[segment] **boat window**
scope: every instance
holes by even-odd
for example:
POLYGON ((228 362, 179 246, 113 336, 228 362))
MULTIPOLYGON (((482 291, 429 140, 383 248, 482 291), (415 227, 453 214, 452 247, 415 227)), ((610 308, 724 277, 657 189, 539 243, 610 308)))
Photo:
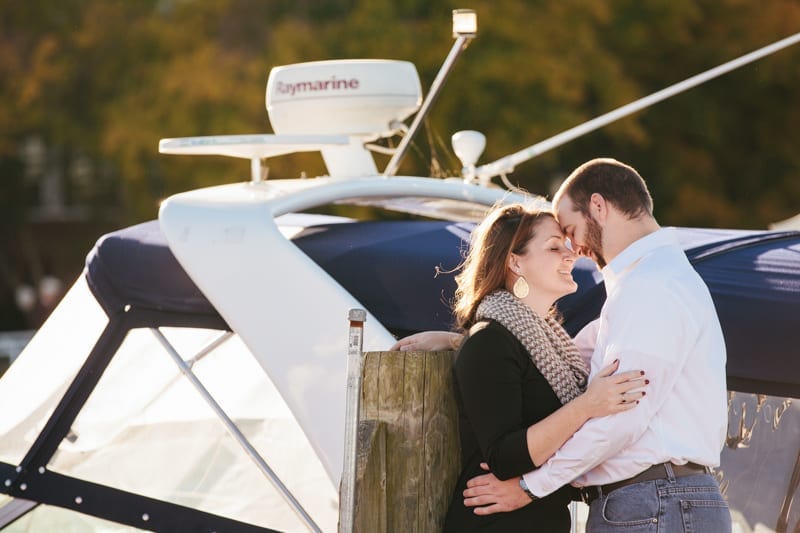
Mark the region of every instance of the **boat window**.
MULTIPOLYGON (((25 533, 69 531, 116 533, 128 533, 144 531, 133 527, 118 524, 58 507, 40 505, 1 530, 4 533, 25 533)), ((0 509, 5 503, 0 496, 0 509)))
POLYGON ((800 526, 800 505, 792 505, 800 482, 800 403, 796 399, 738 392, 729 392, 729 412, 728 431, 721 458, 721 465, 716 473, 722 490, 730 505, 734 523, 734 530, 747 531, 797 531, 800 526))
POLYGON ((80 277, 62 300, 59 305, 22 351, 0 381, 0 406, 25 406, 25 408, 0 409, 0 461, 15 465, 20 463, 96 343, 107 323, 107 317, 91 293, 83 277, 80 277))
POLYGON ((231 435, 197 390, 187 380, 157 337, 160 332, 184 360, 191 361, 193 372, 262 457, 323 530, 335 530, 338 511, 337 492, 284 401, 242 341, 230 332, 189 328, 131 329, 48 467, 59 473, 273 529, 294 531, 303 525, 276 489, 231 435))

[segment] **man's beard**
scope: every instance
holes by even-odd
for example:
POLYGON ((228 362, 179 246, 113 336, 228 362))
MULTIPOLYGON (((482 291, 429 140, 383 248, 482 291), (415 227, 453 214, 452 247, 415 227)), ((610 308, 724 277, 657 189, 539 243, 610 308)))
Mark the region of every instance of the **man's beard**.
POLYGON ((585 217, 587 222, 586 247, 589 251, 593 260, 594 260, 601 269, 605 267, 607 263, 602 253, 602 238, 603 230, 599 224, 590 215, 585 217))

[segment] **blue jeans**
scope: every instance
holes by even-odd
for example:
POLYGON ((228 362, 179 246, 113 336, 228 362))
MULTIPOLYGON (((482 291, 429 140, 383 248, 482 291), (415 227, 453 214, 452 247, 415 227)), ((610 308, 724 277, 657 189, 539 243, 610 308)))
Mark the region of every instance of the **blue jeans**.
POLYGON ((717 481, 708 473, 675 478, 670 470, 670 478, 632 484, 602 495, 591 502, 586 528, 587 533, 623 532, 630 533, 651 532, 656 533, 728 533, 732 531, 731 517, 728 505, 720 491, 717 481))

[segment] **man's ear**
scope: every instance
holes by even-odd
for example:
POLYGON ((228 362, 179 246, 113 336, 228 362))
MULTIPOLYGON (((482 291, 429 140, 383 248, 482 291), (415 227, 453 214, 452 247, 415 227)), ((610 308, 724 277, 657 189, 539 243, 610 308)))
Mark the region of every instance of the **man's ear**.
POLYGON ((590 198, 589 205, 589 211, 598 223, 604 223, 608 215, 609 205, 605 198, 599 193, 593 193, 590 198))

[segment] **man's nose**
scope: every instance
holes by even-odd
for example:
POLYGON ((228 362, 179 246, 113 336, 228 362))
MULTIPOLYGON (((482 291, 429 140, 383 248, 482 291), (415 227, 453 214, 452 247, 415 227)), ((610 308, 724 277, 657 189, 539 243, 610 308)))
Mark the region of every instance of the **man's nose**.
POLYGON ((589 255, 589 251, 587 247, 583 246, 575 246, 574 252, 579 256, 586 257, 590 256, 589 255))

